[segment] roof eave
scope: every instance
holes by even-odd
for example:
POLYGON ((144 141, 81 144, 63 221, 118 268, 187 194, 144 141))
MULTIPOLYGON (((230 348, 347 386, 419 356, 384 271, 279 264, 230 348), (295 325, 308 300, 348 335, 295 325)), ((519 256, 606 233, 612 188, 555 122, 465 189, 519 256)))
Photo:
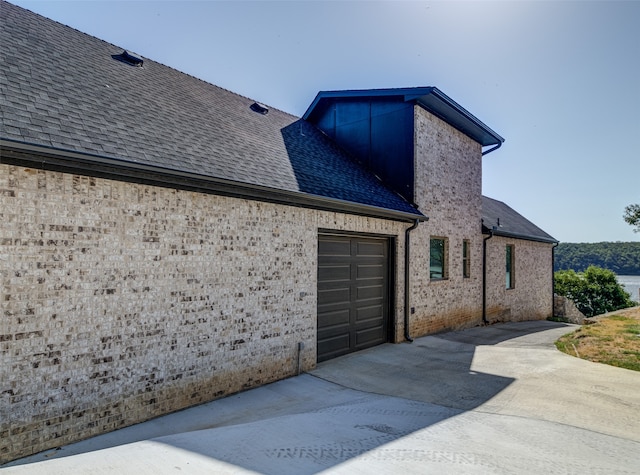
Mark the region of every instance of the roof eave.
POLYGON ((525 240, 551 244, 557 244, 559 241, 552 237, 537 236, 505 231, 498 230, 494 229, 490 229, 483 225, 482 230, 483 234, 489 234, 491 233, 496 236, 525 240))
POLYGON ((158 186, 166 186, 234 197, 327 211, 335 211, 364 216, 406 222, 425 221, 429 219, 418 211, 412 213, 311 194, 274 188, 175 170, 123 160, 115 158, 61 149, 0 138, 0 163, 16 164, 44 169, 146 183, 158 186))

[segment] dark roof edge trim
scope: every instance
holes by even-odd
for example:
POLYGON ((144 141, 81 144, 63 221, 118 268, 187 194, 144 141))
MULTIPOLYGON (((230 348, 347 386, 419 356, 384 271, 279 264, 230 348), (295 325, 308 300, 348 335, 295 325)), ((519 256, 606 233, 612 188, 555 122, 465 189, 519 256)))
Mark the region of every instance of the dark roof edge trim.
POLYGON ((133 180, 153 185, 178 188, 226 196, 327 211, 344 213, 405 222, 425 221, 429 219, 418 211, 411 213, 368 205, 332 198, 292 191, 284 190, 164 168, 97 155, 59 149, 0 138, 0 151, 15 153, 9 155, 5 153, 0 154, 0 163, 27 165, 35 168, 52 170, 129 181, 133 180))
MULTIPOLYGON (((497 230, 493 230, 493 235, 497 236, 514 238, 524 240, 533 241, 545 243, 554 244, 558 243, 559 241, 553 238, 548 238, 541 236, 537 236, 521 234, 517 233, 505 232, 497 230)), ((491 230, 484 225, 482 230, 483 234, 489 234, 491 230)))
POLYGON ((400 97, 406 102, 414 102, 472 138, 478 141, 484 146, 501 145, 506 140, 450 97, 436 87, 430 86, 428 87, 394 88, 390 89, 341 90, 329 91, 319 91, 302 117, 305 121, 309 119, 322 99, 342 99, 368 97, 374 98, 385 97, 400 97), (486 143, 471 130, 460 127, 460 120, 451 121, 453 115, 465 122, 482 131, 486 137, 492 137, 486 143), (446 107, 446 113, 434 109, 428 102, 429 98, 434 98, 446 107))
POLYGON ((412 87, 410 88, 397 88, 367 89, 331 90, 318 92, 302 117, 304 120, 308 120, 314 109, 322 99, 332 99, 364 97, 385 97, 392 96, 401 97, 405 100, 413 100, 413 96, 418 97, 431 93, 434 87, 412 87))

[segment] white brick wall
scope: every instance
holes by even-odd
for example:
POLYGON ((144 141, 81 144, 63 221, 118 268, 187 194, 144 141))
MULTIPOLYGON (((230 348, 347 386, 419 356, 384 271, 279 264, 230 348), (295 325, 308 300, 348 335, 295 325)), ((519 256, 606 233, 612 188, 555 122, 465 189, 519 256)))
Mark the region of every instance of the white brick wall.
POLYGON ((429 217, 429 221, 421 225, 412 236, 412 248, 411 267, 413 290, 412 305, 416 309, 411 322, 411 334, 415 336, 478 324, 481 320, 482 286, 481 183, 481 148, 479 144, 420 107, 415 106, 415 153, 416 201, 421 211, 429 217), (431 281, 429 277, 429 244, 431 236, 448 238, 449 247, 449 279, 441 281, 431 281), (463 243, 464 239, 470 240, 471 254, 471 278, 463 278, 463 243))
POLYGON ((550 317, 553 313, 552 266, 552 245, 550 244, 494 236, 487 241, 487 319, 492 323, 507 321, 519 321, 543 319, 550 317), (506 245, 514 245, 515 285, 513 289, 506 289, 506 245))
MULTIPOLYGON (((0 165, 0 265, 2 314, 0 318, 0 462, 40 451, 296 374, 298 341, 304 342, 303 369, 313 368, 316 361, 317 238, 319 228, 398 236, 398 252, 402 257, 405 223, 319 211, 5 165, 0 165)), ((402 310, 403 271, 398 267, 396 313, 402 310)))
MULTIPOLYGON (((482 202, 481 198, 482 158, 480 145, 454 128, 417 106, 415 110, 416 201, 421 211, 431 218, 412 234, 411 261, 412 289, 411 306, 416 309, 410 324, 413 337, 449 329, 456 329, 482 324, 482 242, 484 237, 481 233, 482 202), (432 282, 429 277, 429 242, 432 237, 447 237, 449 245, 449 279, 432 282), (462 248, 465 238, 471 242, 471 278, 463 279, 462 248)), ((495 237, 488 241, 487 263, 487 319, 491 322, 542 319, 552 315, 551 244, 495 237), (505 278, 505 247, 507 243, 515 244, 516 287, 506 291, 505 278)))

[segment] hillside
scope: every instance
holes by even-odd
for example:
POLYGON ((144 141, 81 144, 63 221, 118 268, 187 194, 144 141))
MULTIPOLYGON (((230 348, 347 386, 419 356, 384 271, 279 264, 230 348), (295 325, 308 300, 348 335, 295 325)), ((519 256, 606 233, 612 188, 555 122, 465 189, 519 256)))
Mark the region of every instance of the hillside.
POLYGON ((578 272, 582 272, 590 265, 601 267, 612 271, 619 275, 640 275, 640 242, 601 242, 599 243, 560 243, 555 252, 555 263, 554 270, 561 270, 572 269, 578 272))

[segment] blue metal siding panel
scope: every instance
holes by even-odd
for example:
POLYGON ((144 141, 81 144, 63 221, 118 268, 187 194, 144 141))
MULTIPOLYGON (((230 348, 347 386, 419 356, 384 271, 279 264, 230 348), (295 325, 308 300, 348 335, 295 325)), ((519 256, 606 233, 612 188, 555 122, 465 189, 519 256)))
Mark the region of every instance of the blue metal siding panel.
POLYGON ((353 98, 331 100, 321 108, 316 109, 313 120, 318 127, 335 140, 341 146, 382 179, 385 184, 410 202, 414 201, 413 132, 413 104, 405 102, 399 97, 383 98, 357 97, 353 98))
POLYGON ((332 104, 328 106, 322 107, 321 111, 317 111, 317 122, 311 121, 310 122, 314 123, 317 127, 330 137, 335 140, 336 136, 336 123, 335 119, 336 113, 335 106, 332 104))
POLYGON ((387 185, 410 202, 414 202, 413 129, 413 105, 405 103, 376 102, 372 104, 371 125, 371 137, 372 149, 371 166, 387 185))
POLYGON ((355 102, 349 101, 336 104, 335 120, 336 124, 336 132, 335 139, 341 146, 351 153, 370 168, 371 141, 370 120, 370 105, 369 101, 363 102, 359 101, 355 102))

